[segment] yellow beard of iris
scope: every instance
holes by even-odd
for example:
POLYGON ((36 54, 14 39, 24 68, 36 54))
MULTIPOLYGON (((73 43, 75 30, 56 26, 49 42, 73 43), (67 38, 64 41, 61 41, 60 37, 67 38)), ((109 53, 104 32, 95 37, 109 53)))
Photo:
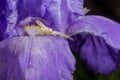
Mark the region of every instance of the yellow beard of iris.
POLYGON ((25 33, 29 36, 33 36, 31 37, 36 36, 41 36, 54 35, 58 35, 65 38, 72 40, 73 40, 70 36, 63 33, 57 31, 53 31, 52 29, 47 27, 42 23, 38 20, 34 21, 39 25, 35 26, 37 25, 29 25, 24 27, 24 29, 25 33))

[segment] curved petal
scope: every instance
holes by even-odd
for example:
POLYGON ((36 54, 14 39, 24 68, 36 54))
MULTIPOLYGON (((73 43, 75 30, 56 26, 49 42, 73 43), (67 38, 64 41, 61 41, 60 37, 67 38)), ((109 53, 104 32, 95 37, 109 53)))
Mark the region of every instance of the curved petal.
POLYGON ((19 23, 20 22, 25 19, 29 17, 33 17, 42 18, 45 14, 46 6, 48 6, 50 1, 52 0, 46 0, 48 1, 44 0, 7 0, 7 6, 6 4, 7 8, 7 18, 6 16, 7 20, 7 25, 6 34, 8 37, 12 37, 17 35, 16 29, 15 28, 19 23))
POLYGON ((73 0, 75 1, 71 0, 67 0, 68 16, 68 21, 67 21, 69 26, 78 20, 79 17, 80 19, 80 17, 85 15, 84 8, 83 9, 84 0, 73 0))
POLYGON ((50 7, 48 9, 49 14, 50 13, 53 20, 53 22, 59 31, 63 32, 64 34, 65 32, 65 30, 69 27, 68 24, 71 24, 69 23, 74 22, 75 19, 82 15, 84 15, 83 6, 83 0, 73 0, 75 1, 71 0, 53 0, 55 1, 51 1, 50 7))
POLYGON ((17 20, 18 15, 17 14, 17 0, 6 0, 6 7, 5 5, 6 9, 6 13, 7 27, 5 32, 5 36, 6 38, 11 37, 17 35, 15 28, 15 27, 17 20))
POLYGON ((106 74, 108 74, 114 71, 115 71, 118 66, 119 61, 118 60, 118 52, 120 48, 120 39, 119 35, 120 31, 120 24, 117 23, 113 21, 103 17, 97 16, 85 16, 83 17, 82 17, 67 30, 67 34, 71 34, 76 37, 73 37, 74 41, 70 41, 70 45, 72 50, 77 53, 78 53, 81 59, 84 60, 89 67, 91 69, 97 73, 106 74))
POLYGON ((87 64, 88 68, 92 69, 95 73, 98 73, 106 75, 109 74, 117 69, 118 66, 117 61, 117 56, 115 50, 111 48, 111 47, 106 44, 104 39, 99 37, 84 33, 76 35, 75 34, 72 38, 74 39, 74 41, 70 41, 70 44, 72 51, 79 54, 80 58, 81 59, 87 64))
POLYGON ((0 79, 3 80, 64 80, 73 80, 72 78, 72 74, 70 73, 74 72, 75 68, 75 61, 74 57, 71 52, 68 45, 67 41, 59 37, 47 36, 43 37, 16 37, 2 41, 0 44, 0 65, 1 63, 0 70, 0 79))
POLYGON ((60 31, 64 33, 67 27, 68 27, 67 20, 67 1, 65 0, 52 0, 50 3, 50 5, 47 10, 49 11, 47 12, 51 14, 50 15, 53 21, 54 26, 60 31))
POLYGON ((67 0, 68 9, 74 14, 78 14, 80 17, 80 15, 84 15, 85 14, 83 8, 84 0, 67 0))
POLYGON ((109 19, 99 16, 85 16, 83 17, 77 22, 73 25, 72 26, 72 27, 68 29, 67 33, 70 34, 74 34, 83 32, 88 33, 99 36, 104 38, 107 44, 114 48, 119 49, 120 49, 120 44, 119 46, 120 42, 120 35, 119 37, 120 31, 120 24, 117 23, 109 19))

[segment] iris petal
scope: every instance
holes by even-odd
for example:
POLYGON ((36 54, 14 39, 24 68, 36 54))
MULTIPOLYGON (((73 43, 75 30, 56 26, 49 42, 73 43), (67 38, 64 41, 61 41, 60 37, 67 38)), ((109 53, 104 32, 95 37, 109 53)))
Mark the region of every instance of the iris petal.
POLYGON ((83 9, 83 0, 75 0, 74 2, 71 0, 70 1, 66 0, 28 0, 30 1, 26 0, 9 0, 7 1, 8 7, 8 12, 6 13, 10 13, 7 17, 8 22, 6 23, 8 24, 7 28, 6 33, 8 36, 12 36, 17 35, 17 34, 14 29, 16 25, 17 24, 26 18, 31 17, 36 17, 41 18, 47 21, 47 22, 51 25, 47 26, 53 28, 53 30, 61 31, 61 32, 65 33, 65 31, 68 26, 68 19, 70 16, 71 20, 72 23, 73 19, 77 18, 79 18, 77 17, 84 14, 83 9), (71 15, 68 15, 69 14, 71 15))
MULTIPOLYGON (((18 14, 18 22, 19 22, 24 19, 31 16, 32 17, 40 17, 40 18, 44 16, 46 7, 45 7, 44 3, 45 5, 46 3, 43 2, 46 0, 18 0, 17 6, 18 14)), ((47 1, 49 2, 50 0, 47 1)), ((49 4, 47 4, 47 5, 48 5, 49 4)))
POLYGON ((75 1, 71 0, 67 0, 68 5, 67 3, 68 7, 68 8, 72 13, 77 14, 78 14, 80 15, 78 16, 83 15, 85 14, 83 10, 83 6, 84 0, 73 0, 75 1))
POLYGON ((54 25, 56 26, 58 30, 64 33, 67 27, 68 27, 67 22, 67 1, 65 0, 52 0, 50 3, 50 5, 48 9, 48 11, 50 14, 53 20, 54 25))
POLYGON ((119 35, 120 31, 120 24, 109 19, 99 16, 84 16, 71 26, 71 28, 68 28, 67 33, 70 34, 71 34, 76 37, 73 37, 74 41, 70 41, 70 45, 72 50, 77 53, 78 53, 81 59, 84 60, 89 67, 91 69, 97 73, 106 74, 108 74, 114 71, 115 71, 118 66, 118 63, 119 61, 117 56, 120 48, 120 39, 119 35))
POLYGON ((83 17, 77 22, 73 25, 72 26, 72 27, 68 29, 67 33, 69 34, 74 33, 79 33, 83 32, 88 33, 99 36, 104 38, 107 44, 114 48, 119 49, 120 49, 120 44, 119 46, 120 42, 120 35, 119 37, 120 31, 120 24, 118 24, 118 23, 104 17, 98 16, 85 16, 83 17))
POLYGON ((1 13, 0 11, 1 14, 2 12, 2 15, 0 17, 2 19, 1 23, 5 26, 2 26, 3 33, 2 31, 4 38, 6 38, 16 35, 15 26, 17 19, 17 13, 16 6, 17 0, 7 0, 3 1, 3 0, 0 2, 0 7, 1 5, 3 9, 1 13))
POLYGON ((0 65, 1 63, 0 70, 0 79, 2 80, 6 79, 7 80, 58 80, 62 79, 67 80, 72 80, 72 74, 70 73, 74 72, 75 68, 75 60, 73 55, 72 55, 68 45, 67 41, 59 37, 50 36, 47 36, 43 37, 16 37, 2 41, 0 44, 0 65))
POLYGON ((83 7, 84 0, 73 0, 75 1, 71 0, 67 0, 68 16, 67 19, 68 17, 68 21, 67 21, 69 26, 78 20, 79 17, 80 19, 80 17, 85 15, 85 13, 83 7))
POLYGON ((117 59, 116 50, 115 50, 108 45, 106 43, 104 39, 99 37, 84 33, 76 35, 75 34, 72 38, 74 39, 74 41, 70 41, 70 45, 73 52, 78 53, 78 54, 80 58, 81 59, 87 64, 88 68, 93 70, 96 73, 104 74, 105 75, 109 74, 117 69, 118 65, 117 63, 117 59))
POLYGON ((62 32, 64 32, 67 26, 67 17, 66 19, 67 11, 66 13, 67 9, 66 0, 28 0, 30 1, 26 0, 22 1, 23 0, 19 0, 18 3, 18 22, 19 22, 24 19, 28 17, 38 17, 44 19, 49 23, 51 24, 50 27, 51 27, 62 32))

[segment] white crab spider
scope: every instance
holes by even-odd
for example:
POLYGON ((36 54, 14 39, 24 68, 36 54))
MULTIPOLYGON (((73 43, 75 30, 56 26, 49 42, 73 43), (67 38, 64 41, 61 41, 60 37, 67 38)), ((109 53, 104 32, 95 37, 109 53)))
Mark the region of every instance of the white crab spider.
POLYGON ((29 36, 41 36, 54 35, 58 35, 65 38, 72 40, 74 40, 69 36, 71 35, 67 35, 63 33, 56 31, 54 31, 50 28, 46 27, 43 23, 38 20, 34 21, 37 23, 37 27, 36 25, 29 25, 24 27, 24 29, 25 33, 29 36))

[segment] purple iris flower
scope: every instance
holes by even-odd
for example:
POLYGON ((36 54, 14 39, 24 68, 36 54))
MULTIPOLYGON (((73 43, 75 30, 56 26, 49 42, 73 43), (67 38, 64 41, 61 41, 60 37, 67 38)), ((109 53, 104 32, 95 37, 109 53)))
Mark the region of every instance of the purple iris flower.
POLYGON ((109 74, 110 72, 115 71, 119 64, 119 60, 117 56, 120 48, 120 43, 119 30, 120 32, 119 24, 111 20, 98 16, 85 16, 85 13, 83 9, 83 0, 29 0, 1 0, 0 5, 0 40, 2 40, 0 43, 0 80, 73 80, 73 78, 72 74, 75 70, 75 59, 73 55, 72 54, 71 50, 76 53, 78 53, 80 58, 88 65, 88 67, 97 73, 105 74, 109 74), (51 35, 49 36, 36 36, 32 37, 30 36, 26 36, 24 33, 23 27, 28 25, 35 24, 33 20, 39 20, 47 26, 53 29, 53 30, 61 32, 70 35, 72 35, 73 41, 69 41, 69 45, 67 40, 62 37, 58 36, 51 35))

